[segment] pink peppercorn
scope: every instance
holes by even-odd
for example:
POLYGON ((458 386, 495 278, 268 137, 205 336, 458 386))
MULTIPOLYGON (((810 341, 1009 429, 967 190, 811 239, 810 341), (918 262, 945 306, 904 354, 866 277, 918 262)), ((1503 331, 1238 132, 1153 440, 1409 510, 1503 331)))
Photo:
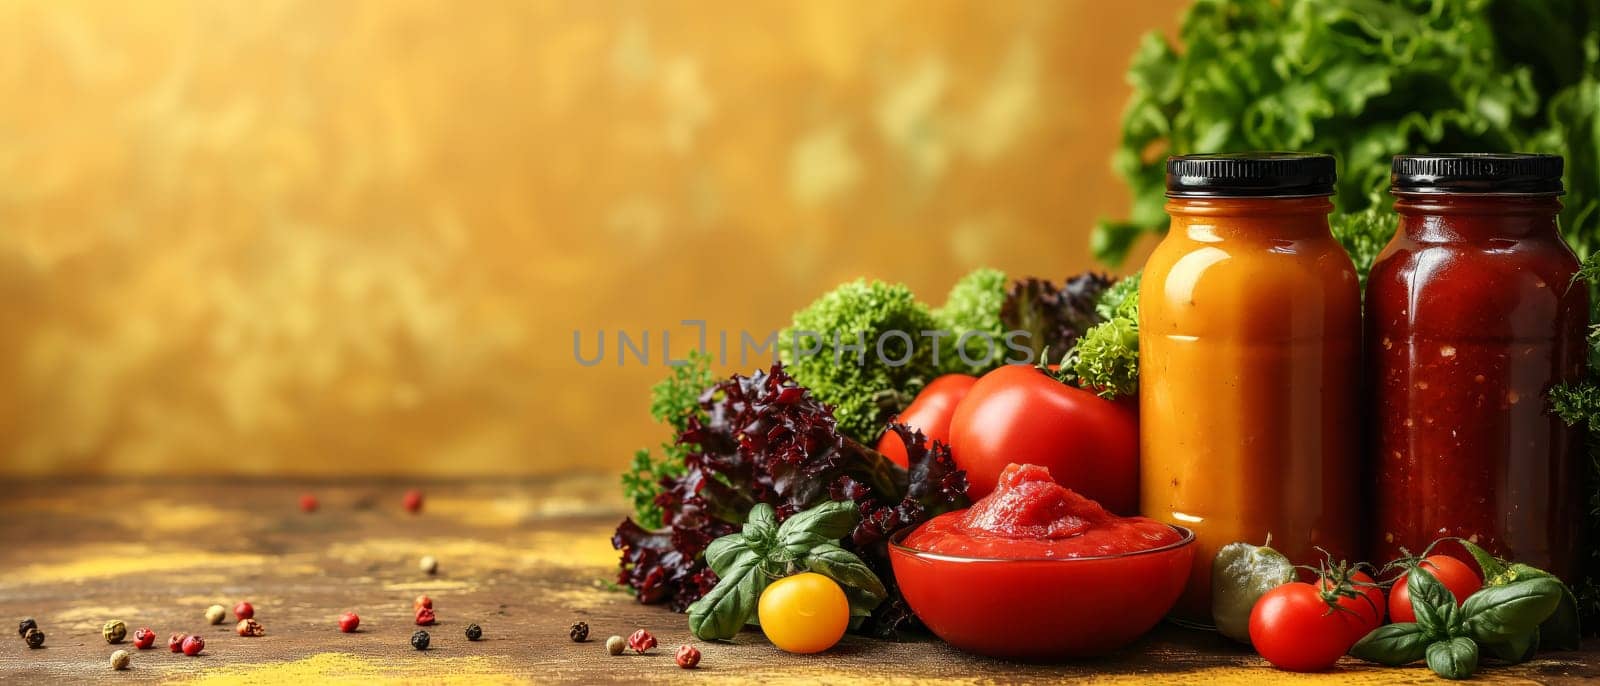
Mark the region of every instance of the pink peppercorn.
POLYGON ((258 637, 264 635, 264 628, 260 623, 253 619, 244 619, 239 621, 236 627, 236 631, 240 636, 251 637, 258 637))
POLYGON ((696 668, 701 658, 701 654, 698 649, 690 645, 683 645, 677 650, 675 658, 677 665, 684 669, 692 669, 696 668))
POLYGON ((338 618, 338 625, 341 632, 348 633, 355 632, 359 626, 360 620, 357 614, 353 612, 345 612, 338 618))
POLYGON ((249 602, 241 601, 234 606, 233 611, 237 619, 241 620, 245 620, 253 618, 254 611, 252 606, 249 602))
POLYGON ((424 607, 417 610, 415 619, 415 623, 420 626, 426 626, 434 624, 436 620, 435 613, 431 608, 424 607))
POLYGON ((638 653, 642 654, 658 645, 655 637, 647 631, 643 629, 639 629, 629 636, 627 640, 628 647, 638 653))
POLYGON ((418 513, 422 509, 423 499, 422 493, 416 489, 411 489, 404 494, 403 504, 405 509, 412 513, 418 513))
POLYGON ((174 653, 178 653, 182 652, 182 644, 188 638, 187 634, 181 633, 175 633, 170 636, 168 646, 170 651, 174 653))
POLYGON ((315 512, 318 508, 319 504, 318 499, 313 495, 308 493, 302 495, 299 500, 299 506, 302 511, 308 513, 315 512))
POLYGON ((433 602, 428 595, 419 595, 414 600, 413 607, 414 611, 423 608, 433 608, 433 602))
POLYGON ((182 641, 181 649, 184 655, 193 657, 200 654, 205 649, 205 641, 199 636, 189 636, 182 641))
POLYGON ((143 650, 156 644, 156 632, 150 630, 150 627, 143 627, 133 632, 133 647, 143 650))

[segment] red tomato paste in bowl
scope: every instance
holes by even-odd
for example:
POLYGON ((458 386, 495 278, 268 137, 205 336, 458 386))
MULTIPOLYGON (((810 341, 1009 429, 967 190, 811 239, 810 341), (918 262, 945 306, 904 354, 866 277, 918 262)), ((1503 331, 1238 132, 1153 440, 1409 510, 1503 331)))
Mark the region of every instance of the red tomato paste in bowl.
POLYGON ((890 557, 896 581, 911 608, 931 631, 958 649, 999 658, 1046 661, 1103 654, 1123 646, 1150 630, 1173 606, 1188 580, 1195 549, 1193 531, 1139 517, 1120 517, 1055 482, 1043 466, 1010 464, 1002 473, 996 489, 968 510, 940 515, 913 531, 891 538, 890 557), (995 631, 996 622, 1003 622, 1007 631, 995 631))
POLYGON ((903 540, 903 545, 919 551, 961 557, 1016 560, 1096 557, 1150 550, 1179 542, 1183 536, 1171 526, 1142 517, 1122 517, 1111 513, 1098 504, 1056 483, 1044 466, 1011 464, 1002 472, 995 490, 966 510, 947 513, 930 520, 903 540))

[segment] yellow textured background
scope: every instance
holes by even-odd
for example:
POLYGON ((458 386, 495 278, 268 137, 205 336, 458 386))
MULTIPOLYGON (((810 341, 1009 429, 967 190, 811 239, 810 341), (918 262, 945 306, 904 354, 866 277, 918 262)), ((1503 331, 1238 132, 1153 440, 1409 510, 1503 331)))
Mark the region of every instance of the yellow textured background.
POLYGON ((834 283, 862 275, 902 281, 935 303, 958 275, 980 264, 1055 278, 1090 266, 1086 235, 1093 219, 1123 211, 1127 194, 1108 169, 1127 89, 1122 74, 1141 33, 1176 26, 1178 0, 1023 2, 834 1, 772 2, 385 2, 0 2, 0 474, 250 473, 255 474, 395 473, 461 475, 619 468, 634 447, 662 439, 647 415, 647 387, 661 375, 659 332, 673 330, 675 357, 694 332, 678 321, 704 318, 712 329, 768 331, 834 283), (572 332, 652 331, 654 367, 576 364, 572 332))

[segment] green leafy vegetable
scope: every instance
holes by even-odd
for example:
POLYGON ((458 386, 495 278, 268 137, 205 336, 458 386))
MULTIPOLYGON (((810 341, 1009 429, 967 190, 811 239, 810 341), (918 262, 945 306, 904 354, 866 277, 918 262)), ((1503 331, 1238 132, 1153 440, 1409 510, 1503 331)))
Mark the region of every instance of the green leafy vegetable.
MULTIPOLYGON (((1600 359, 1600 326, 1592 326, 1589 334, 1590 368, 1582 379, 1552 387, 1548 394, 1552 412, 1569 425, 1581 428, 1587 433, 1587 458, 1583 464, 1584 492, 1588 495, 1582 540, 1600 541, 1600 372, 1595 371, 1600 359)), ((1580 560, 1582 577, 1572 602, 1576 616, 1562 610, 1554 619, 1559 623, 1579 623, 1592 629, 1600 626, 1600 547, 1588 545, 1580 560)), ((1591 291, 1591 306, 1600 305, 1600 297, 1595 297, 1595 286, 1600 283, 1600 252, 1593 252, 1585 258, 1572 287, 1581 287, 1581 282, 1587 284, 1591 291)), ((1555 641, 1557 645, 1572 645, 1574 640, 1566 629, 1553 628, 1561 637, 1555 641)))
MULTIPOLYGON (((1542 151, 1567 155, 1567 194, 1561 220, 1565 236, 1581 257, 1600 248, 1600 49, 1600 10, 1589 0, 1530 3, 1513 0, 1199 0, 1186 13, 1174 46, 1157 32, 1146 37, 1135 52, 1127 75, 1133 91, 1124 111, 1122 140, 1112 165, 1131 187, 1133 202, 1128 220, 1101 222, 1090 243, 1097 258, 1119 264, 1142 234, 1165 231, 1163 159, 1170 154, 1259 150, 1295 150, 1332 153, 1341 165, 1335 202, 1341 213, 1381 207, 1394 154, 1435 151, 1542 151)), ((1348 240, 1361 235, 1369 247, 1351 250, 1360 260, 1372 244, 1382 245, 1393 222, 1370 223, 1368 218, 1334 218, 1333 224, 1348 240)))
MULTIPOLYGON (((648 529, 660 528, 664 523, 662 509, 656 500, 664 488, 663 480, 680 476, 685 472, 684 459, 690 449, 669 439, 661 445, 661 458, 655 459, 649 449, 637 450, 628 468, 622 475, 623 492, 633 506, 636 522, 648 529)), ((684 364, 673 367, 669 376, 652 387, 650 413, 656 420, 669 426, 674 436, 684 431, 691 416, 704 416, 699 407, 699 396, 715 382, 710 369, 710 356, 695 350, 689 354, 684 364)))
POLYGON ((1006 274, 996 269, 980 268, 971 272, 956 282, 948 294, 944 305, 932 313, 942 328, 950 332, 950 351, 941 350, 940 363, 944 371, 980 375, 1002 364, 1006 355, 1003 336, 1004 330, 1000 314, 1005 301, 1008 282, 1006 274), (969 336, 964 348, 969 359, 989 362, 977 364, 967 364, 954 349, 961 337, 973 332, 987 334, 989 343, 979 335, 969 336))
MULTIPOLYGON (((921 332, 943 330, 927 306, 917 301, 906 285, 860 280, 841 285, 794 314, 791 328, 780 334, 779 347, 787 371, 803 386, 832 408, 841 433, 864 444, 874 444, 889 418, 905 408, 925 383, 941 372, 934 362, 932 341, 921 336, 921 332), (882 338, 882 355, 877 349, 882 338)), ((940 341, 940 364, 955 354, 954 339, 947 337, 940 341)))
POLYGON ((1137 393, 1139 368, 1138 291, 1140 276, 1136 274, 1120 282, 1102 295, 1097 307, 1106 316, 1106 320, 1089 328, 1064 357, 1061 364, 1062 377, 1071 377, 1081 387, 1092 390, 1104 397, 1130 396, 1137 393))
POLYGON ((1457 637, 1433 643, 1427 646, 1425 655, 1428 666, 1438 675, 1447 679, 1457 680, 1469 678, 1476 671, 1479 655, 1478 646, 1469 638, 1457 637))
POLYGON ((1424 658, 1427 648, 1434 640, 1417 623, 1407 622, 1384 625, 1366 635, 1352 647, 1350 654, 1360 659, 1392 667, 1408 664, 1424 658))
POLYGON ((1413 568, 1408 575, 1407 588, 1417 621, 1380 627, 1358 641, 1350 651, 1354 657, 1390 666, 1406 664, 1422 657, 1436 674, 1449 679, 1463 679, 1471 676, 1478 666, 1481 650, 1500 660, 1515 663, 1529 658, 1538 647, 1541 625, 1555 612, 1567 590, 1557 578, 1525 565, 1506 565, 1466 542, 1476 558, 1481 552, 1488 562, 1484 570, 1499 570, 1499 584, 1491 583, 1469 596, 1458 608, 1454 595, 1425 568, 1413 568))
POLYGON ((773 580, 801 571, 811 571, 831 578, 844 589, 854 616, 864 617, 889 595, 882 582, 860 558, 835 543, 857 526, 859 515, 854 502, 828 501, 795 514, 779 525, 775 508, 765 503, 755 504, 742 531, 714 539, 706 549, 706 562, 719 579, 714 588, 688 607, 690 630, 701 640, 728 640, 753 619, 762 592, 773 580))
MULTIPOLYGON (((1569 588, 1561 583, 1561 598, 1556 608, 1541 624, 1532 641, 1525 642, 1516 640, 1496 644, 1496 650, 1522 654, 1537 648, 1549 648, 1565 650, 1577 650, 1582 636, 1578 600, 1569 588)), ((1522 563, 1508 563, 1493 556, 1481 547, 1467 539, 1453 538, 1455 542, 1465 548, 1478 564, 1487 586, 1502 586, 1522 579, 1539 578, 1555 578, 1549 573, 1522 563)), ((1507 659, 1496 652, 1501 659, 1507 659)))

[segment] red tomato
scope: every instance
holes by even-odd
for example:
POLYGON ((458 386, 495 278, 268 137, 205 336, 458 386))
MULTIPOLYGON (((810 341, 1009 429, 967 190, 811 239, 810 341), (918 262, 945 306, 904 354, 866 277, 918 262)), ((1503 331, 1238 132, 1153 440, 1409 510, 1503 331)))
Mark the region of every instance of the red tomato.
POLYGON ((1100 503, 1104 508, 1121 515, 1138 514, 1138 442, 1137 409, 1061 383, 1029 365, 1006 365, 981 377, 957 408, 950 426, 951 448, 956 464, 967 472, 970 498, 977 500, 993 490, 1002 471, 1011 463, 1046 466, 1056 482, 1100 503))
MULTIPOLYGON (((1360 621, 1351 628, 1357 629, 1350 645, 1383 624, 1385 608, 1385 595, 1381 587, 1376 584, 1370 575, 1360 571, 1356 571, 1350 574, 1348 584, 1354 596, 1340 594, 1336 596, 1338 605, 1360 621)), ((1335 586, 1335 580, 1324 577, 1317 582, 1318 591, 1330 593, 1335 586)))
MULTIPOLYGON (((1454 557, 1436 554, 1427 557, 1418 565, 1433 574, 1454 596, 1459 606, 1472 594, 1482 587, 1482 581, 1468 564, 1454 557)), ((1388 602, 1389 617, 1393 623, 1412 622, 1416 620, 1407 585, 1408 575, 1402 574, 1392 587, 1388 602)))
MULTIPOLYGON (((920 392, 913 402, 893 420, 924 432, 929 442, 937 441, 948 445, 950 441, 950 423, 958 405, 978 379, 974 376, 963 374, 948 374, 935 379, 920 392)), ((878 451, 900 466, 909 467, 905 446, 898 434, 886 431, 876 447, 878 451)))
POLYGON ((1354 645, 1366 620, 1354 613, 1343 611, 1326 601, 1317 587, 1305 582, 1291 582, 1268 591, 1254 604, 1249 621, 1249 634, 1253 645, 1261 656, 1280 669, 1301 672, 1323 671, 1331 667, 1354 645))

